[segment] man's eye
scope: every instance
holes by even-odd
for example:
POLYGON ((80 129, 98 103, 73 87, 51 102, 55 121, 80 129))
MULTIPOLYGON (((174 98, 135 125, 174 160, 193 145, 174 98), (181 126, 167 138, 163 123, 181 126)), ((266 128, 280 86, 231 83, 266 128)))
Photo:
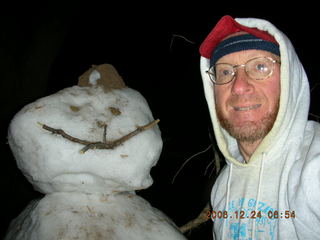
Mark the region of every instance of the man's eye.
POLYGON ((219 76, 223 76, 221 77, 226 76, 232 75, 232 71, 229 69, 221 69, 219 72, 219 76))
POLYGON ((223 75, 230 75, 231 73, 231 71, 229 70, 223 70, 223 75))
POLYGON ((256 65, 256 70, 261 71, 259 72, 264 72, 268 71, 268 69, 267 65, 263 63, 260 63, 256 65))

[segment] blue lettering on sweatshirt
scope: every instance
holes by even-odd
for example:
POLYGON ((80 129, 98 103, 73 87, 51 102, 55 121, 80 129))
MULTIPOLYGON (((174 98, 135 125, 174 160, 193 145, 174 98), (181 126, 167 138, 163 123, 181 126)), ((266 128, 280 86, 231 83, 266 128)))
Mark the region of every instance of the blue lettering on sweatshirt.
POLYGON ((250 240, 252 235, 253 220, 255 223, 255 239, 268 240, 274 240, 276 237, 277 220, 280 218, 274 218, 272 213, 275 211, 273 207, 264 202, 259 201, 257 204, 256 199, 250 198, 251 199, 241 198, 237 200, 231 200, 228 204, 228 209, 221 212, 225 212, 228 214, 217 214, 214 220, 225 221, 224 224, 227 224, 228 234, 227 232, 228 239, 237 240, 250 240))

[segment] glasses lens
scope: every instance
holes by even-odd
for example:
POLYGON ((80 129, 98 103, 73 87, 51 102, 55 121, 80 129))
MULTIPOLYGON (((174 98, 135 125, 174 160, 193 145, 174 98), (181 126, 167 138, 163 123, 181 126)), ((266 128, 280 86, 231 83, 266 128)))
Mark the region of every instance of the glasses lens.
POLYGON ((235 73, 234 74, 233 66, 228 64, 220 63, 221 64, 217 64, 212 68, 214 69, 215 83, 218 84, 223 84, 227 83, 231 81, 235 73))
POLYGON ((266 58, 255 58, 257 59, 253 59, 247 62, 245 66, 245 69, 248 75, 252 78, 258 80, 264 79, 268 77, 272 74, 274 64, 273 60, 266 58))

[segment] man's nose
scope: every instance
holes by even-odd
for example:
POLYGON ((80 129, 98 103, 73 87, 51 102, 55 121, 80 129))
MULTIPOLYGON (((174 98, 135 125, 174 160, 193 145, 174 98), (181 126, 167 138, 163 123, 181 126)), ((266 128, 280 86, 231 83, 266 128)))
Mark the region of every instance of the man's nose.
POLYGON ((232 83, 232 93, 236 95, 247 94, 253 92, 254 87, 252 86, 251 82, 252 82, 250 77, 248 75, 243 67, 239 67, 236 72, 235 74, 235 78, 232 83))

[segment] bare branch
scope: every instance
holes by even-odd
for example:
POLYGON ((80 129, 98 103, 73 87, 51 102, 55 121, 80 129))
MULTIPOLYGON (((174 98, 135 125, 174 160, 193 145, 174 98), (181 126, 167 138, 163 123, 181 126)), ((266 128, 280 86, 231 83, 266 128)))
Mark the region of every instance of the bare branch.
POLYGON ((106 124, 102 127, 104 127, 103 140, 104 143, 107 142, 106 136, 107 132, 107 124, 106 124))
POLYGON ((175 34, 173 34, 172 37, 173 39, 177 37, 181 38, 188 42, 192 44, 194 44, 196 43, 192 41, 181 35, 175 34))
POLYGON ((71 136, 61 129, 56 129, 48 126, 44 124, 38 122, 39 125, 44 129, 54 134, 60 135, 65 138, 73 142, 80 143, 78 144, 86 145, 80 151, 83 155, 87 150, 92 149, 113 149, 120 145, 137 134, 150 128, 157 124, 161 120, 157 119, 143 126, 138 126, 137 129, 122 137, 116 140, 112 141, 107 141, 106 138, 106 131, 107 125, 104 126, 104 130, 103 141, 101 142, 92 142, 85 140, 79 139, 71 136))
POLYGON ((198 227, 202 224, 208 221, 211 218, 208 218, 208 217, 210 213, 210 206, 208 202, 207 204, 198 216, 194 219, 190 221, 186 224, 180 227, 180 231, 183 233, 184 233, 194 228, 198 227))
POLYGON ((172 48, 173 42, 175 38, 181 38, 188 42, 192 44, 195 44, 195 42, 193 42, 185 37, 181 35, 176 34, 172 34, 172 36, 170 44, 170 50, 172 50, 172 48))
POLYGON ((316 83, 311 89, 310 92, 312 92, 319 84, 320 83, 316 83))
POLYGON ((190 157, 185 161, 177 172, 174 176, 172 180, 172 184, 174 183, 175 179, 184 166, 191 160, 195 157, 209 150, 212 145, 211 143, 209 146, 210 147, 208 147, 204 150, 195 154, 190 157))
POLYGON ((56 129, 48 126, 39 122, 37 123, 44 129, 51 132, 51 133, 55 134, 60 135, 65 138, 73 142, 79 143, 85 145, 87 145, 91 143, 91 142, 84 140, 79 139, 71 136, 66 133, 65 132, 64 130, 60 129, 56 129))
POLYGON ((309 115, 318 119, 320 119, 320 116, 312 113, 309 113, 309 115))

